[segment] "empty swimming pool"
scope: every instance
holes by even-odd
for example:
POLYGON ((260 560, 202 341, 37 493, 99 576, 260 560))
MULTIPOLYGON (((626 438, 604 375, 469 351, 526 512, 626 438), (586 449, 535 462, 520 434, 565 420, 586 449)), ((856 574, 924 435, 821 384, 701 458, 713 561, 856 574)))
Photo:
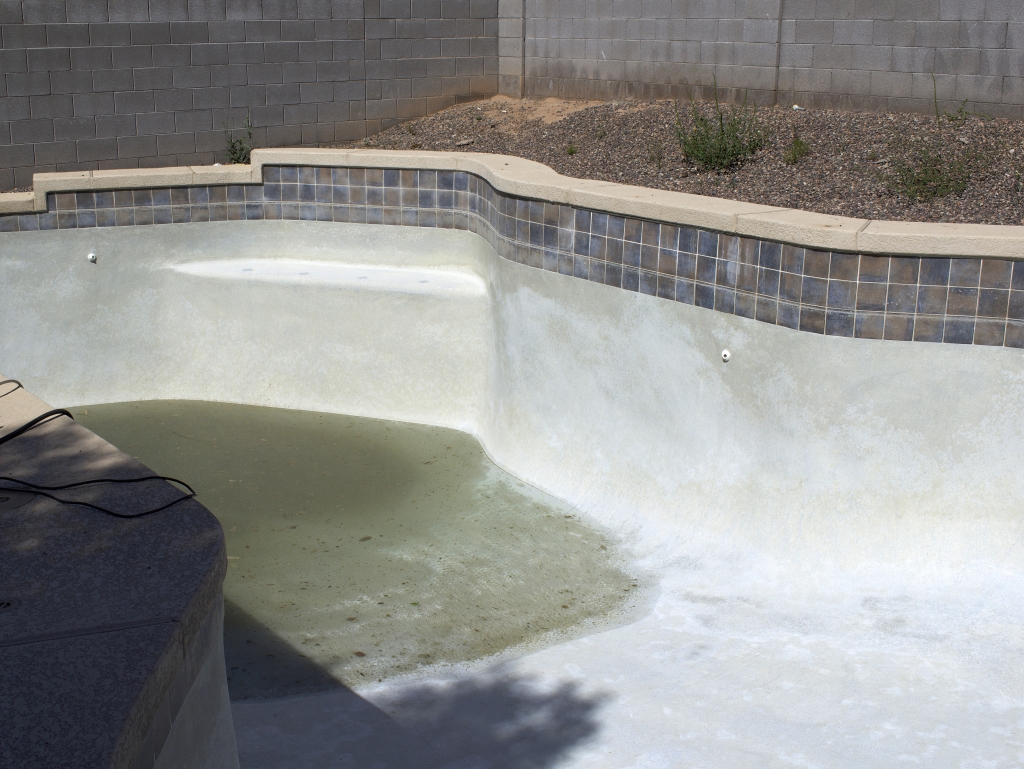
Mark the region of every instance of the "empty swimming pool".
MULTIPOLYGON (((878 310, 884 330, 829 334, 828 302, 880 294, 930 296, 943 269, 945 296, 963 297, 954 275, 984 268, 945 259, 859 257, 693 231, 626 219, 561 206, 533 208, 528 200, 499 238, 475 212, 467 218, 475 230, 319 221, 232 221, 11 233, 0 240, 0 329, 5 371, 54 404, 72 406, 129 453, 134 437, 113 418, 121 409, 147 409, 165 436, 149 460, 159 471, 162 452, 185 452, 214 508, 223 493, 231 562, 228 590, 262 627, 281 622, 274 644, 351 684, 359 695, 267 680, 240 665, 232 684, 291 696, 237 700, 232 708, 243 766, 753 766, 1011 766, 1021 762, 1021 647, 1024 358, 1012 347, 922 343, 938 322, 954 338, 967 326, 963 318, 878 310), (292 489, 288 518, 271 498, 246 498, 249 477, 227 466, 218 478, 203 459, 213 447, 183 448, 223 407, 225 403, 362 433, 369 443, 336 444, 354 477, 396 502, 374 509, 404 531, 427 509, 420 489, 456 487, 386 484, 437 456, 466 478, 465 500, 441 530, 441 563, 519 575, 518 618, 476 647, 478 625, 438 626, 421 607, 450 589, 473 594, 472 582, 441 589, 426 557, 402 563, 411 580, 377 581, 371 572, 381 557, 408 557, 387 544, 396 530, 327 520, 325 505, 294 505, 305 480, 278 448, 271 477, 292 489), (471 511, 487 510, 493 521, 533 521, 517 544, 493 537, 471 511), (650 589, 636 614, 596 599, 630 590, 635 577, 650 589), (371 573, 354 580, 323 559, 329 550, 349 553, 371 573), (244 508, 267 504, 266 518, 246 531, 241 513, 228 511, 226 487, 244 508), (499 252, 514 237, 552 239, 548 252, 499 252), (398 462, 379 430, 408 431, 408 455, 398 462), (564 263, 563 231, 569 226, 586 254, 564 263), (554 603, 556 583, 594 598, 554 603), (336 578, 357 582, 357 597, 335 598, 336 578), (533 635, 534 622, 568 628, 570 636, 533 635), (387 634, 390 621, 409 629, 405 647, 387 634), (542 565, 520 556, 533 536, 542 565), (283 599, 273 607, 243 603, 258 595, 283 599), (269 557, 258 568, 246 560, 255 548, 269 557), (511 644, 521 651, 498 659, 487 655, 511 644), (190 425, 173 437, 171 416, 190 425), (304 563, 325 571, 302 577, 304 563)), ((1008 287, 1017 267, 998 263, 1008 287)), ((973 341, 988 321, 971 319, 973 341)))

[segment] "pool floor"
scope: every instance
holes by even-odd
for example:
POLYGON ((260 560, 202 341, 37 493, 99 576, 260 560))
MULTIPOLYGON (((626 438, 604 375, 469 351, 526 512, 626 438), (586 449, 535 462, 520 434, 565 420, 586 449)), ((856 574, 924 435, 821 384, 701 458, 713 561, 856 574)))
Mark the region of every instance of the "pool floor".
POLYGON ((625 615, 638 601, 637 583, 607 535, 583 522, 573 508, 515 479, 490 462, 473 436, 449 429, 322 413, 194 401, 150 401, 74 408, 76 420, 155 470, 188 482, 225 527, 229 564, 225 586, 225 646, 232 699, 266 698, 368 683, 433 665, 480 659, 511 648, 536 646, 544 639, 562 638, 625 615))

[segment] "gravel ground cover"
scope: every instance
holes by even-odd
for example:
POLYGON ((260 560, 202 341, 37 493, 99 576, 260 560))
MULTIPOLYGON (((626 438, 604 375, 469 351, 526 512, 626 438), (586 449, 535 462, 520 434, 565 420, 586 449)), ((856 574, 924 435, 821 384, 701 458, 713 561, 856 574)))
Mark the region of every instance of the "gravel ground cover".
MULTIPOLYGON (((763 147, 741 164, 722 172, 708 171, 687 159, 681 148, 676 129, 693 130, 691 104, 666 101, 565 102, 556 100, 524 101, 500 98, 465 104, 393 127, 362 142, 337 146, 503 153, 538 161, 567 176, 611 181, 846 216, 890 220, 1024 225, 1024 123, 961 112, 936 116, 781 108, 756 108, 756 117, 764 139, 763 147), (787 162, 786 154, 793 146, 795 136, 805 142, 808 153, 794 162, 787 162), (938 186, 953 190, 938 197, 928 197, 938 186)), ((704 115, 716 118, 713 103, 695 105, 704 115)))

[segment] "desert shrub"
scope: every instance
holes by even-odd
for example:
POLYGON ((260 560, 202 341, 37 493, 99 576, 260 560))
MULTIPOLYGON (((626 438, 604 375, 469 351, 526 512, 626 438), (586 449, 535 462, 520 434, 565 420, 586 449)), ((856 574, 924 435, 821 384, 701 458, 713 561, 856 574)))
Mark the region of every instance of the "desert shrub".
POLYGON ((756 107, 748 107, 745 97, 742 104, 723 108, 718 97, 717 84, 714 86, 715 99, 710 109, 701 109, 696 103, 690 102, 691 129, 686 126, 677 107, 676 126, 676 136, 685 158, 704 170, 724 171, 741 163, 766 145, 765 131, 756 113, 756 107))

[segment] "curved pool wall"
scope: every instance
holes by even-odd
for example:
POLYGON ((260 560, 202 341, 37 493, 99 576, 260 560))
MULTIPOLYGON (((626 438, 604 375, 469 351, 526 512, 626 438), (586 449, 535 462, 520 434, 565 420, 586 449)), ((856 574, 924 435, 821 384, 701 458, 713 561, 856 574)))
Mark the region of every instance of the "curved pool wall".
MULTIPOLYGON (((355 414, 449 426, 474 433, 498 465, 576 506, 619 533, 662 592, 649 619, 602 635, 569 657, 577 670, 589 657, 612 669, 617 658, 595 649, 655 638, 666 648, 686 634, 725 635, 761 660, 748 669, 770 683, 772 652, 822 643, 845 676, 839 689, 798 679, 804 698, 791 712, 743 716, 762 726, 739 738, 730 765, 772 743, 760 730, 819 712, 848 721, 846 739, 866 746, 879 726, 849 703, 863 680, 855 658, 870 651, 903 699, 885 706, 922 734, 944 718, 979 755, 1015 756, 1010 744, 984 730, 1012 728, 1022 705, 1000 693, 1020 687, 1019 636, 1024 369, 1017 310, 1024 278, 1010 245, 971 245, 996 252, 962 258, 852 255, 534 200, 516 199, 470 172, 321 168, 263 168, 267 185, 149 189, 136 192, 54 197, 52 213, 21 215, 19 229, 56 222, 57 231, 12 233, 0 237, 0 334, 4 370, 58 405, 168 398, 207 399, 355 414), (266 200, 277 195, 313 198, 310 202, 266 200)), ((655 700, 678 696, 693 660, 655 654, 651 671, 619 671, 617 691, 651 701, 644 722, 630 722, 628 738, 601 738, 623 757, 672 731, 655 700)), ((786 737, 807 756, 843 764, 822 735, 797 731, 786 737)), ((691 696, 704 702, 719 684, 741 701, 743 672, 733 672, 691 696)), ((901 753, 875 745, 868 763, 881 766, 901 753)), ((569 665, 553 651, 536 665, 569 665)))

